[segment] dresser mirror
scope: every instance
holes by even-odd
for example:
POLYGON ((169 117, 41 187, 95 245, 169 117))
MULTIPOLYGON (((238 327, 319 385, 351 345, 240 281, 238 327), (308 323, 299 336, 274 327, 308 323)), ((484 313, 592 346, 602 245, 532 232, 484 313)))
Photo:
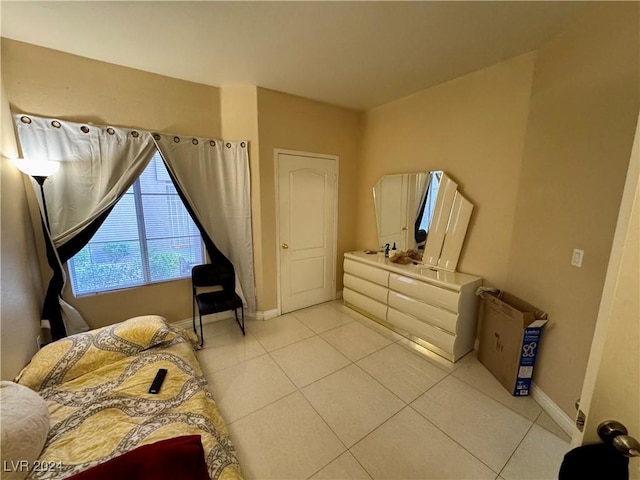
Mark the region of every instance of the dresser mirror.
POLYGON ((473 206, 457 189, 457 185, 444 171, 431 171, 427 172, 406 173, 383 176, 373 188, 378 237, 378 245, 395 244, 398 250, 418 249, 423 251, 423 264, 450 271, 455 271, 466 233, 473 206))

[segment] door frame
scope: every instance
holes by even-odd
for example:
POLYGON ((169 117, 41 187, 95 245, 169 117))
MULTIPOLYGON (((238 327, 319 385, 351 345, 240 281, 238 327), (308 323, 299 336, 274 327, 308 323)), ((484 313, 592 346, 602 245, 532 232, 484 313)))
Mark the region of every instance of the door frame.
POLYGON ((332 271, 332 295, 335 300, 337 293, 337 284, 336 280, 338 251, 337 253, 338 223, 339 177, 339 156, 335 155, 307 152, 278 148, 274 148, 274 173, 275 195, 275 213, 276 241, 275 245, 276 255, 277 281, 277 308, 278 316, 282 314, 281 289, 281 250, 279 247, 281 242, 280 237, 280 218, 279 197, 280 193, 279 176, 279 169, 280 165, 279 158, 281 154, 329 160, 335 161, 336 188, 335 189, 333 219, 333 243, 334 257, 331 263, 332 271))
MULTIPOLYGON (((632 209, 640 184, 640 115, 637 124, 621 201, 609 260, 591 348, 578 407, 586 417, 584 427, 582 431, 577 428, 574 422, 574 429, 571 444, 572 448, 599 440, 597 436, 597 424, 604 418, 594 418, 599 412, 591 413, 591 404, 597 389, 598 377, 603 374, 600 370, 611 317, 611 313, 616 297, 618 282, 621 269, 623 254, 632 216, 632 209)), ((627 425, 630 431, 629 435, 638 438, 638 430, 636 426, 627 425)), ((622 421, 614 415, 612 419, 622 421)))

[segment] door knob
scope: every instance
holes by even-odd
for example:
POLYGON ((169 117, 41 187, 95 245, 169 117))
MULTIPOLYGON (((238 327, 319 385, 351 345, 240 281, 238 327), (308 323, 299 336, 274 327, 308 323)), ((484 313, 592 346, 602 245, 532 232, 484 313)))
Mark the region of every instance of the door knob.
POLYGON ((609 420, 601 423, 598 427, 598 434, 603 441, 610 443, 622 454, 628 457, 640 457, 640 443, 634 438, 628 435, 628 431, 626 427, 618 421, 609 420))
POLYGON ((287 243, 282 243, 281 246, 282 249, 288 249, 289 247, 287 243))

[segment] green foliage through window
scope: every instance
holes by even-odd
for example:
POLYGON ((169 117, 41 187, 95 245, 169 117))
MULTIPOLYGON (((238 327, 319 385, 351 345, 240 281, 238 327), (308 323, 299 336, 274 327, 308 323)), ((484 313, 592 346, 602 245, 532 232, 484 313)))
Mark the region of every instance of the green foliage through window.
POLYGON ((156 154, 138 180, 123 196, 89 243, 69 261, 69 270, 74 294, 80 295, 143 285, 156 282, 189 277, 192 266, 203 263, 203 250, 200 235, 172 184, 160 157, 156 154))

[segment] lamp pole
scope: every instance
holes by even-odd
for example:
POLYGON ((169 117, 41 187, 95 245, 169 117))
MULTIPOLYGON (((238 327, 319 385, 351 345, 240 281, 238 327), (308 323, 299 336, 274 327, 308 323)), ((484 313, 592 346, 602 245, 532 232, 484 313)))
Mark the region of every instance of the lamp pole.
POLYGON ((45 195, 43 185, 47 178, 46 176, 39 176, 35 175, 31 177, 39 184, 45 219, 45 225, 50 233, 50 226, 48 213, 45 195))

